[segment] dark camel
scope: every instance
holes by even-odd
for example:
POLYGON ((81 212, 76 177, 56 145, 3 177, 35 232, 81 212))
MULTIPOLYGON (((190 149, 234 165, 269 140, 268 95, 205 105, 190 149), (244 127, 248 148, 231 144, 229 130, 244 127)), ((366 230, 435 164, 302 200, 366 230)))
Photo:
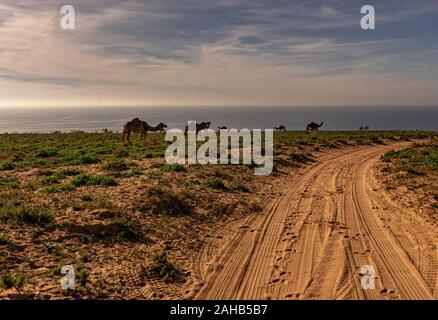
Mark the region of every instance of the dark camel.
POLYGON ((123 130, 123 141, 125 144, 125 137, 129 144, 131 144, 131 143, 129 139, 132 132, 137 133, 139 133, 141 139, 145 139, 148 132, 149 131, 160 131, 167 127, 168 126, 163 123, 161 123, 154 127, 149 125, 144 121, 143 121, 138 118, 134 118, 133 120, 129 121, 124 125, 123 130))
POLYGON ((369 130, 369 126, 367 125, 363 126, 362 125, 359 129, 359 131, 368 131, 369 130))
POLYGON ((278 127, 275 127, 276 130, 282 131, 286 131, 286 130, 285 126, 282 125, 278 127))
POLYGON ((223 129, 224 130, 228 129, 227 128, 226 126, 221 126, 223 127, 218 127, 219 130, 223 129))
POLYGON ((307 125, 306 128, 306 132, 313 131, 318 131, 318 127, 319 129, 323 124, 323 122, 320 122, 322 123, 318 125, 318 124, 312 121, 312 122, 307 125))
MULTIPOLYGON (((212 122, 202 122, 198 124, 197 122, 196 127, 196 133, 197 133, 202 130, 207 129, 210 127, 211 123, 212 122)), ((187 134, 188 130, 188 124, 185 128, 185 134, 187 134)))

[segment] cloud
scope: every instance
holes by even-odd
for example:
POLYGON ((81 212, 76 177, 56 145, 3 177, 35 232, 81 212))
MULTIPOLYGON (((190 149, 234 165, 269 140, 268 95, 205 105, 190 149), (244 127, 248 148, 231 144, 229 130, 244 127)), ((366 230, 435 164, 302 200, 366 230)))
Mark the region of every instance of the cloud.
MULTIPOLYGON (((378 29, 372 32, 360 31, 360 7, 352 1, 337 0, 329 3, 313 0, 304 2, 280 0, 266 1, 233 0, 217 1, 194 0, 126 1, 106 0, 70 1, 77 11, 76 31, 64 31, 59 28, 59 1, 3 0, 0 9, 0 82, 10 88, 9 99, 22 98, 24 88, 29 96, 43 97, 44 87, 47 93, 45 99, 75 99, 82 96, 95 99, 146 101, 169 101, 205 104, 265 102, 274 104, 327 103, 343 103, 342 96, 348 96, 348 103, 361 101, 371 93, 377 95, 376 100, 387 101, 394 99, 379 88, 403 88, 398 100, 403 101, 413 78, 423 82, 425 89, 437 83, 436 73, 438 66, 435 58, 438 50, 436 35, 421 26, 428 21, 436 21, 438 6, 435 1, 425 0, 420 8, 415 2, 375 1, 378 29), (337 97, 327 90, 328 86, 335 91, 337 87, 348 92, 337 97), (407 22, 418 27, 409 33, 404 32, 407 22), (379 81, 379 87, 369 83, 379 81)), ((435 94, 427 94, 422 96, 436 98, 435 94)))

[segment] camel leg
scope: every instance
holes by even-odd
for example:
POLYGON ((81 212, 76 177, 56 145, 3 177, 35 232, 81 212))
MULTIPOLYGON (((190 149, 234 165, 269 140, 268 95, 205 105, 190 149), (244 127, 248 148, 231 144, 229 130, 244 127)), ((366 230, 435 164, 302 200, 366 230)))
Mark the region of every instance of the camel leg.
POLYGON ((126 139, 130 145, 132 144, 130 140, 130 136, 131 132, 128 132, 126 136, 126 139))

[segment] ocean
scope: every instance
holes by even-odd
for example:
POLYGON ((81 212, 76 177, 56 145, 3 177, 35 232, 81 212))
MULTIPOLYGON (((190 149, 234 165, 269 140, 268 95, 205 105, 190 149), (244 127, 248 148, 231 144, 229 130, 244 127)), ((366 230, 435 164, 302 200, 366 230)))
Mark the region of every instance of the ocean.
POLYGON ((58 131, 66 132, 79 130, 89 132, 100 131, 105 128, 114 131, 121 131, 124 123, 137 116, 152 126, 162 122, 166 123, 169 128, 184 128, 188 120, 205 121, 212 121, 211 129, 222 125, 231 128, 258 128, 263 129, 283 125, 289 130, 304 130, 306 124, 312 121, 317 122, 325 122, 321 130, 356 130, 362 125, 369 125, 371 130, 427 130, 438 131, 438 107, 433 106, 413 107, 404 106, 400 107, 390 106, 374 107, 326 107, 228 107, 120 107, 32 108, 0 108, 0 132, 17 133, 31 132, 40 133, 58 131))

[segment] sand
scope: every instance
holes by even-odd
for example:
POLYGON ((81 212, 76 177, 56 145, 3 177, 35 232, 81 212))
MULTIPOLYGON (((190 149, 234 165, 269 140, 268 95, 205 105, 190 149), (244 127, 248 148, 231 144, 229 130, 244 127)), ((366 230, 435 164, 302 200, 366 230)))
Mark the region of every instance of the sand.
POLYGON ((197 280, 186 298, 193 299, 432 299, 437 297, 437 255, 436 246, 438 239, 435 227, 427 223, 417 214, 414 207, 402 207, 391 199, 376 176, 379 157, 389 150, 407 148, 411 143, 403 143, 350 148, 330 152, 320 158, 315 164, 302 169, 298 174, 291 175, 283 184, 277 186, 277 196, 268 202, 261 213, 222 226, 205 246, 197 262, 195 273, 197 280), (361 268, 368 265, 375 269, 375 289, 363 289, 361 285, 361 268))

